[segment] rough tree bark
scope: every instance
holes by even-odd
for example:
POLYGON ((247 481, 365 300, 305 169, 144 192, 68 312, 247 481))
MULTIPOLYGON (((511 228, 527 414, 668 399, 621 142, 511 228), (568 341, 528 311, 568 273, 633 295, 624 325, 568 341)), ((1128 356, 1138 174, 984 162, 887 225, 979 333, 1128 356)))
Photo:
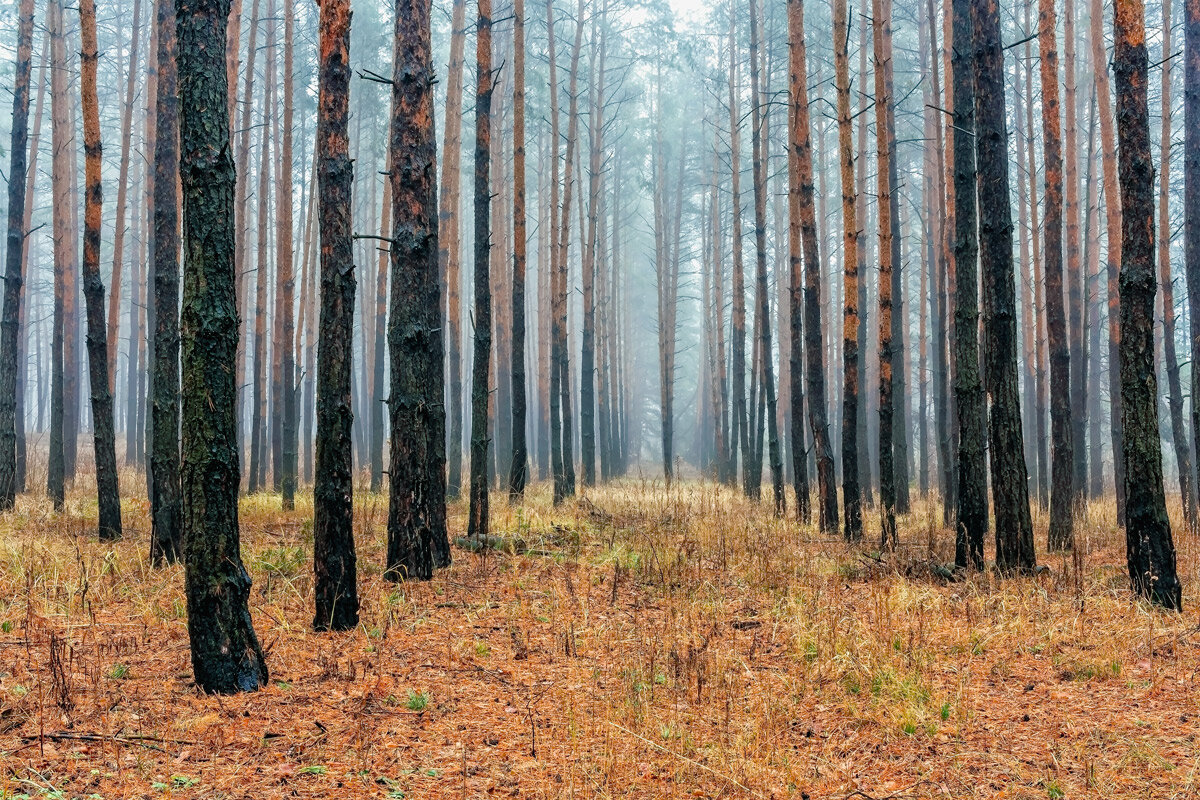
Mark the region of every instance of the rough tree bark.
MULTIPOLYGON (((738 52, 736 36, 736 5, 731 3, 728 99, 730 122, 730 153, 732 236, 732 357, 733 431, 731 437, 732 457, 735 463, 740 448, 742 464, 742 483, 744 493, 749 496, 751 492, 751 448, 745 380, 746 372, 746 354, 745 349, 746 327, 745 286, 740 180, 740 111, 738 99, 738 52)), ((796 497, 799 515, 806 520, 809 513, 809 493, 805 470, 796 467, 795 471, 796 497)))
POLYGON ((276 213, 278 223, 276 241, 277 273, 280 319, 276 321, 281 369, 276 379, 279 383, 281 402, 278 408, 281 458, 278 464, 283 510, 293 510, 296 484, 296 392, 294 334, 293 192, 292 185, 293 141, 292 126, 293 118, 294 2, 284 2, 284 45, 283 110, 276 213))
POLYGON ((862 538, 862 525, 858 430, 859 404, 859 378, 858 251, 859 221, 857 213, 857 190, 855 181, 852 121, 850 101, 851 86, 849 71, 849 23, 846 0, 833 0, 834 47, 843 227, 844 295, 843 330, 843 376, 842 456, 843 502, 845 522, 844 535, 848 541, 856 541, 862 538))
POLYGON ((513 199, 513 247, 511 370, 512 413, 512 456, 509 474, 509 494, 511 503, 522 499, 528 474, 528 457, 526 437, 525 298, 526 263, 527 259, 525 117, 525 21, 524 0, 514 0, 513 165, 514 186, 513 199))
MULTIPOLYGON (((1167 58, 1161 65, 1161 100, 1162 118, 1160 156, 1162 165, 1159 180, 1159 229, 1165 233, 1158 239, 1158 254, 1162 295, 1164 364, 1168 385, 1168 402, 1174 452, 1176 457, 1185 523, 1193 531, 1197 524, 1197 511, 1193 483, 1194 477, 1189 443, 1183 420, 1184 406, 1180 376, 1180 366, 1176 353, 1174 292, 1170 254, 1169 184, 1170 180, 1172 58, 1167 58)), ((1171 0, 1162 0, 1163 27, 1162 32, 1162 49, 1164 54, 1171 54, 1172 40, 1171 0)))
POLYGON ((34 0, 21 0, 19 11, 8 188, 8 221, 5 260, 5 281, 3 293, 3 315, 0 319, 0 511, 13 508, 17 489, 17 427, 24 424, 17 416, 17 382, 21 305, 23 291, 26 194, 26 181, 34 8, 34 0))
POLYGON ((983 287, 987 393, 991 399, 988 445, 996 523, 996 564, 1000 572, 1032 571, 1036 565, 1028 491, 1028 476, 1024 457, 1018 381, 1018 347, 1011 210, 1008 174, 1008 148, 1003 61, 998 0, 973 0, 971 7, 975 50, 975 140, 978 174, 980 267, 983 287))
POLYGON ((985 401, 979 366, 978 328, 978 253, 976 192, 974 43, 971 19, 971 0, 952 0, 952 42, 947 44, 952 54, 954 210, 955 233, 954 254, 955 275, 954 287, 954 392, 958 418, 958 447, 956 565, 961 568, 982 569, 984 565, 983 544, 988 525, 987 478, 985 459, 985 401))
POLYGON ((318 190, 320 199, 321 297, 317 389, 316 475, 314 487, 314 628, 318 630, 349 630, 358 624, 357 570, 353 526, 353 491, 351 375, 352 363, 354 298, 356 287, 353 262, 352 218, 353 166, 349 151, 350 32, 351 20, 350 0, 321 0, 319 24, 320 75, 317 128, 318 190))
POLYGON ((491 0, 478 0, 476 71, 474 220, 475 229, 474 256, 474 341, 471 394, 472 398, 468 536, 484 538, 488 535, 488 452, 490 443, 488 425, 492 331, 492 308, 490 278, 491 236, 491 183, 490 179, 491 109, 493 82, 491 55, 491 0))
POLYGON ((1148 61, 1142 0, 1116 0, 1114 7, 1114 52, 1113 56, 1122 212, 1122 259, 1119 282, 1121 318, 1120 373, 1123 408, 1124 446, 1121 456, 1125 463, 1127 492, 1126 525, 1127 564, 1134 592, 1167 609, 1180 610, 1182 590, 1176 574, 1176 557, 1164 494, 1157 404, 1158 390, 1154 359, 1153 323, 1156 282, 1154 267, 1155 224, 1153 194, 1154 172, 1150 151, 1148 99, 1148 61))
MULTIPOLYGON (((1108 349, 1110 414, 1110 432, 1114 456, 1113 463, 1118 525, 1124 527, 1126 520, 1126 493, 1124 461, 1121 457, 1124 436, 1120 376, 1120 309, 1119 274, 1122 262, 1122 217, 1120 192, 1116 189, 1118 180, 1116 140, 1108 68, 1094 70, 1100 123, 1108 253, 1106 273, 1107 283, 1109 343, 1108 349)), ((1104 13, 1101 0, 1090 0, 1090 37, 1094 64, 1108 65, 1103 26, 1104 13)), ((1200 346, 1200 315, 1192 315, 1194 341, 1200 346)), ((1189 296, 1200 298, 1200 279, 1193 290, 1189 282, 1189 296)), ((1200 416, 1194 416, 1196 427, 1200 431, 1200 416)), ((1194 153, 1197 148, 1185 148, 1185 153, 1194 153)), ((1195 83, 1188 84, 1185 78, 1185 87, 1190 86, 1195 91, 1195 83)), ((1200 371, 1193 371, 1193 375, 1200 376, 1200 371)), ((1187 0, 1190 8, 1194 0, 1187 0)))
POLYGON ((454 0, 451 23, 450 54, 447 79, 447 91, 439 215, 439 269, 445 280, 447 297, 447 323, 446 346, 448 350, 449 388, 448 403, 449 439, 447 446, 448 465, 447 492, 450 497, 458 497, 461 491, 463 446, 461 291, 460 198, 460 178, 464 59, 466 0, 454 0))
POLYGON ((884 12, 884 0, 872 0, 876 124, 879 243, 879 417, 879 458, 881 513, 881 542, 884 550, 894 550, 897 544, 895 478, 893 440, 893 394, 894 388, 892 334, 893 311, 892 302, 892 240, 893 230, 891 222, 890 145, 887 133, 887 107, 891 100, 886 91, 883 28, 887 23, 884 12))
POLYGON ((124 263, 124 239, 126 231, 126 211, 133 111, 138 63, 141 20, 141 0, 135 0, 129 54, 129 65, 126 78, 125 96, 121 127, 121 148, 114 232, 112 265, 107 316, 107 335, 106 339, 109 385, 110 395, 113 391, 117 368, 117 345, 119 340, 121 283, 124 263))
MULTIPOLYGON (((1196 298, 1200 298, 1200 0, 1185 0, 1184 30, 1185 44, 1184 77, 1184 245, 1186 278, 1190 303, 1196 303, 1196 298)), ((1192 368, 1192 440, 1200 444, 1200 405, 1194 399, 1200 396, 1200 370, 1192 368)), ((1200 363, 1200 315, 1194 312, 1189 315, 1191 340, 1190 351, 1193 364, 1200 363)), ((1196 486, 1200 494, 1200 481, 1196 486)))
POLYGON ((1073 542, 1073 469, 1074 430, 1071 417, 1070 355, 1067 338, 1063 288, 1063 168, 1055 0, 1039 0, 1039 43, 1042 91, 1043 155, 1045 174, 1045 183, 1043 228, 1045 285, 1045 302, 1050 366, 1051 436, 1053 443, 1051 467, 1051 488, 1048 548, 1053 551, 1070 548, 1073 542))
MULTIPOLYGON (((807 368, 807 403, 817 466, 819 522, 822 531, 833 532, 838 528, 837 488, 827 414, 821 304, 821 267, 814 202, 813 172, 803 7, 802 0, 789 0, 787 7, 790 54, 790 84, 791 98, 789 164, 789 196, 791 209, 789 243, 792 295, 791 299, 792 381, 796 383, 802 346, 807 368), (801 264, 796 227, 803 245, 804 289, 804 326, 800 325, 799 275, 801 264)), ((848 198, 853 206, 853 185, 848 196, 843 190, 843 212, 848 198)), ((793 400, 793 426, 802 413, 793 400)), ((844 52, 840 64, 845 67, 844 52)), ((857 490, 857 477, 853 481, 857 490)))
POLYGON ((108 368, 107 328, 105 322, 104 288, 100 274, 100 247, 102 215, 101 161, 102 155, 96 72, 98 56, 95 0, 81 0, 79 7, 81 30, 81 89, 85 158, 85 207, 82 279, 86 306, 87 340, 98 507, 99 538, 103 540, 120 538, 121 532, 121 513, 118 486, 113 405, 108 368))
POLYGON ((156 125, 154 163, 155 175, 152 213, 154 250, 152 307, 154 323, 151 368, 150 476, 152 529, 151 534, 151 559, 156 564, 177 562, 183 555, 184 543, 180 528, 179 359, 179 219, 176 175, 179 169, 179 117, 177 92, 175 3, 170 0, 163 0, 157 4, 157 41, 156 125))
POLYGON ((768 137, 764 136, 765 118, 765 95, 759 60, 759 52, 763 35, 758 0, 750 0, 751 47, 749 52, 751 68, 753 180, 754 186, 756 264, 756 299, 757 303, 756 324, 758 328, 761 378, 765 404, 769 457, 772 479, 775 513, 780 516, 785 512, 786 496, 784 492, 783 469, 778 423, 776 391, 771 342, 770 307, 767 270, 766 229, 766 196, 768 148, 768 137))
POLYGON ((239 458, 236 428, 236 378, 233 368, 239 336, 234 267, 234 166, 230 150, 225 45, 229 0, 180 0, 177 7, 181 174, 183 191, 184 273, 182 332, 183 395, 182 532, 186 548, 186 593, 193 672, 198 686, 205 692, 226 693, 256 690, 267 682, 267 669, 248 609, 251 579, 241 560, 238 515, 239 458))
POLYGON ((67 153, 71 143, 68 112, 66 51, 63 30, 63 0, 50 0, 47 9, 48 24, 51 47, 52 195, 52 221, 54 276, 54 292, 51 355, 51 383, 50 420, 47 492, 56 510, 63 509, 65 498, 67 421, 65 412, 66 400, 66 329, 70 312, 67 296, 71 294, 67 276, 73 272, 70 215, 70 165, 67 153))
POLYGON ((435 566, 448 566, 451 558, 446 524, 445 429, 443 340, 439 282, 436 183, 436 138, 433 113, 433 79, 429 6, 427 0, 401 0, 396 6, 390 154, 393 215, 391 248, 391 312, 388 325, 391 391, 389 401, 391 440, 389 479, 388 553, 385 576, 392 580, 431 578, 435 566))

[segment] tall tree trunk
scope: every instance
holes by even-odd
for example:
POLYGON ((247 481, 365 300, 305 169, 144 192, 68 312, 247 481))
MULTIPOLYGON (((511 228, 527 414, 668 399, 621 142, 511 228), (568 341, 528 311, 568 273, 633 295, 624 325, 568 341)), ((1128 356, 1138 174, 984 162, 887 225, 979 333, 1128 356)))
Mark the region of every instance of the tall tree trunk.
MULTIPOLYGON (((793 383, 799 370, 798 354, 803 346, 806 361, 808 410, 817 464, 819 519, 822 532, 835 532, 838 528, 837 486, 827 415, 821 303, 821 267, 814 202, 813 167, 808 96, 803 0, 788 0, 788 37, 790 48, 790 85, 791 97, 789 165, 790 230, 789 243, 792 294, 791 332, 793 383), (799 292, 801 261, 797 238, 803 241, 804 291, 804 331, 800 323, 799 292)), ((792 402, 793 426, 803 414, 792 402)), ((853 207, 853 186, 849 195, 843 192, 843 212, 848 199, 853 207)), ((845 67, 844 53, 840 64, 845 67)))
MULTIPOLYGON (((844 534, 847 541, 856 541, 862 538, 861 491, 860 487, 858 425, 859 413, 859 307, 858 240, 860 223, 857 213, 857 189, 855 181, 850 100, 851 87, 849 71, 849 23, 846 0, 833 0, 834 52, 836 80, 843 229, 844 298, 843 329, 843 366, 842 457, 843 501, 845 521, 844 534)), ((794 462, 798 462, 803 454, 793 453, 794 462)))
POLYGON ((67 297, 70 293, 68 275, 73 272, 70 220, 70 164, 68 160, 71 136, 68 112, 66 46, 64 41, 62 0, 49 0, 47 13, 52 55, 51 85, 52 127, 52 212, 54 275, 54 292, 51 355, 51 387, 49 449, 47 490, 56 510, 62 510, 65 500, 67 419, 66 414, 66 333, 68 308, 67 297))
POLYGON ((1082 512, 1087 470, 1086 432, 1086 403, 1087 365, 1085 355, 1083 282, 1084 270, 1080 252, 1081 215, 1079 193, 1079 166, 1077 84, 1075 60, 1075 0, 1064 0, 1063 96, 1064 114, 1064 216, 1066 239, 1066 283, 1068 298, 1070 395, 1070 415, 1072 430, 1072 506, 1082 512))
MULTIPOLYGON (((1190 309, 1190 352, 1193 364, 1200 363, 1200 313, 1196 313, 1196 307, 1200 300, 1200 0, 1185 0, 1184 36, 1185 40, 1184 81, 1184 239, 1185 269, 1190 309)), ((1200 449, 1200 404, 1196 403, 1196 398, 1200 397, 1200 371, 1193 366, 1191 388, 1192 402, 1192 439, 1200 449)), ((1197 494, 1200 494, 1200 481, 1197 481, 1197 494)))
MULTIPOLYGON (((752 445, 750 435, 745 380, 746 373, 745 330, 746 317, 740 179, 740 111, 738 99, 738 52, 736 36, 736 5, 731 5, 730 28, 729 80, 728 84, 730 127, 731 210, 732 218, 732 349, 733 431, 731 442, 735 464, 740 444, 743 490, 747 496, 751 494, 752 445)), ((798 464, 795 474, 798 511, 801 518, 806 519, 809 512, 809 494, 806 474, 798 464)))
POLYGON ((955 241, 954 249, 955 281, 954 322, 955 395, 958 417, 958 455, 956 561, 957 567, 982 569, 984 565, 983 542, 988 525, 987 476, 985 461, 986 414, 983 388, 979 367, 978 324, 979 311, 975 136, 975 45, 971 20, 972 0, 952 0, 953 40, 948 46, 952 53, 953 140, 955 241))
POLYGON ((352 213, 353 164, 349 152, 350 33, 351 15, 349 0, 323 0, 320 7, 320 74, 317 139, 318 189, 320 198, 321 300, 317 398, 316 478, 314 489, 314 628, 318 630, 349 630, 358 624, 357 570, 353 526, 353 490, 351 377, 353 341, 353 316, 356 281, 353 268, 352 213))
POLYGON ((433 76, 429 4, 423 0, 402 0, 396 6, 391 128, 389 148, 393 215, 391 250, 391 311, 388 324, 391 392, 388 405, 391 418, 390 485, 386 577, 392 580, 431 578, 435 566, 449 566, 451 557, 446 523, 444 359, 439 277, 436 184, 436 135, 434 129, 433 76))
POLYGON ((514 254, 513 259, 511 368, 512 378, 512 458, 509 476, 510 502, 517 502, 522 499, 528 474, 528 457, 526 435, 525 298, 526 263, 527 259, 525 121, 525 21, 524 0, 515 0, 514 10, 513 167, 514 182, 513 213, 514 254))
MULTIPOLYGON (((237 148, 237 179, 235 201, 236 226, 235 235, 236 288, 239 312, 244 316, 236 359, 236 376, 247 383, 253 383, 246 375, 246 340, 250 338, 250 317, 246 287, 248 223, 250 204, 248 198, 251 175, 250 168, 251 132, 257 126, 250 124, 255 110, 252 105, 256 58, 258 49, 258 37, 260 0, 253 0, 247 48, 246 77, 243 86, 238 126, 240 130, 237 148)), ((244 419, 244 389, 239 385, 237 418, 239 423, 240 452, 245 452, 246 434, 241 429, 244 419)), ((249 472, 249 485, 252 489, 256 484, 255 472, 252 466, 249 472)))
POLYGON ((550 455, 554 503, 559 505, 565 497, 566 489, 562 445, 562 417, 560 377, 560 317, 561 305, 565 300, 565 288, 560 295, 560 276, 557 238, 561 211, 559 203, 559 114, 556 47, 553 0, 546 0, 546 18, 548 41, 548 64, 550 120, 550 220, 548 243, 550 254, 548 258, 551 330, 548 366, 549 374, 548 385, 550 455))
MULTIPOLYGON (((1109 338, 1108 362, 1110 409, 1110 431, 1113 450, 1113 463, 1118 525, 1124 527, 1126 522, 1126 493, 1125 466, 1122 458, 1124 434, 1120 367, 1121 315, 1119 285, 1119 274, 1122 262, 1122 224, 1121 196, 1118 190, 1118 164, 1108 70, 1097 68, 1095 72, 1102 150, 1102 161, 1105 192, 1108 259, 1106 272, 1107 284, 1109 338)), ((1090 34, 1093 62, 1098 65, 1108 63, 1103 27, 1104 14, 1101 0, 1090 0, 1090 34)), ((1200 315, 1192 314, 1195 346, 1200 347, 1200 315)), ((1200 297, 1200 279, 1194 291, 1189 287, 1190 297, 1200 297)), ((1196 429, 1200 431, 1200 416, 1194 416, 1196 429)), ((1185 148, 1186 153, 1196 150, 1185 148)))
POLYGON ((875 104, 876 120, 879 244, 879 369, 880 390, 879 456, 881 513, 881 539, 884 550, 894 550, 897 544, 893 424, 894 420, 893 395, 895 388, 893 362, 892 245, 893 228, 891 221, 890 143, 887 133, 887 106, 892 100, 886 91, 884 28, 889 23, 884 10, 886 0, 873 0, 872 6, 875 71, 875 104))
MULTIPOLYGON (((933 265, 936 275, 934 294, 935 301, 933 327, 934 344, 935 422, 943 525, 953 526, 955 503, 955 474, 953 452, 953 418, 950 388, 950 292, 949 275, 951 267, 950 248, 950 212, 942 200, 947 196, 946 155, 943 120, 937 109, 930 109, 931 124, 934 131, 934 194, 930 200, 937 222, 932 250, 933 265)), ((941 52, 938 36, 938 17, 933 0, 927 0, 927 14, 930 40, 929 73, 932 82, 931 97, 933 105, 943 107, 941 52)))
POLYGON ((17 417, 17 373, 19 368, 20 308, 23 292, 26 197, 26 180, 34 7, 34 0, 21 0, 19 12, 8 189, 8 223, 5 259, 5 281, 3 293, 3 315, 0 324, 0 511, 13 508, 17 489, 17 428, 25 423, 17 417))
POLYGON ((170 0, 162 0, 157 5, 157 35, 156 128, 154 161, 155 173, 152 217, 154 244, 153 285, 153 358, 151 364, 151 441, 150 470, 152 529, 151 536, 151 557, 156 564, 177 562, 183 555, 184 542, 180 525, 179 362, 179 220, 176 176, 180 161, 179 148, 180 134, 177 89, 175 4, 170 0))
MULTIPOLYGON (((145 443, 146 425, 143 418, 145 402, 146 340, 153 337, 145 335, 147 311, 147 288, 152 278, 152 264, 154 256, 153 229, 153 212, 154 168, 150 158, 139 158, 134 164, 140 166, 145 162, 140 194, 141 204, 137 214, 141 235, 137 237, 138 244, 137 263, 141 269, 135 270, 131 282, 130 327, 128 339, 129 359, 127 379, 127 404, 126 467, 139 467, 146 463, 145 443)), ((146 65, 146 100, 143 116, 143 154, 152 154, 155 146, 156 131, 158 27, 156 13, 151 19, 146 65)), ((149 468, 145 472, 147 498, 150 494, 152 476, 149 468)))
POLYGON ((1074 496, 1073 479, 1075 442, 1071 414, 1070 356, 1067 337, 1063 287, 1063 169, 1061 127, 1059 105, 1059 76, 1056 41, 1057 31, 1055 0, 1039 0, 1039 43, 1042 89, 1043 155, 1045 170, 1045 204, 1043 222, 1045 285, 1045 301, 1050 362, 1051 430, 1053 444, 1048 550, 1069 549, 1073 543, 1073 516, 1074 496))
POLYGON ((475 235, 474 274, 474 350, 473 354, 470 480, 468 535, 484 538, 488 535, 488 452, 490 444, 488 426, 492 329, 490 270, 491 246, 491 184, 490 180, 491 104, 493 85, 491 54, 491 0, 478 0, 477 44, 476 57, 477 62, 474 212, 475 235))
MULTIPOLYGON (((761 378, 763 385, 769 455, 776 515, 783 515, 787 498, 784 492, 783 469, 778 423, 776 392, 771 341, 770 307, 767 268, 766 235, 766 208, 768 137, 764 135, 765 121, 765 91, 759 63, 759 52, 763 36, 758 0, 751 0, 751 44, 750 51, 752 94, 752 138, 755 210, 756 271, 757 282, 756 295, 757 304, 756 323, 761 320, 759 325, 761 378)), ((832 462, 828 466, 827 487, 832 485, 832 462)), ((827 446, 824 453, 830 454, 827 446)))
POLYGON ((568 86, 568 124, 563 175, 562 206, 559 213, 556 249, 558 281, 558 302, 557 323, 558 404, 561 434, 561 490, 556 490, 556 496, 560 499, 575 495, 574 440, 571 407, 571 387, 569 361, 568 318, 568 256, 570 236, 570 220, 578 142, 579 117, 578 104, 578 75, 583 35, 584 3, 580 0, 576 15, 576 28, 568 86))
POLYGON ((124 239, 126 231, 126 210, 134 96, 138 64, 141 0, 135 0, 134 5, 129 57, 121 131, 121 149, 116 210, 114 225, 113 255, 107 316, 107 364, 110 394, 112 394, 117 370, 117 346, 119 339, 120 302, 122 274, 124 263, 124 239))
POLYGON ((255 265, 256 281, 254 323, 254 347, 252 383, 252 402, 249 483, 249 491, 254 492, 264 489, 267 461, 265 427, 266 418, 267 344, 267 301, 268 269, 267 265, 269 209, 270 138, 266 133, 270 120, 264 109, 263 133, 260 138, 258 199, 257 206, 257 251, 255 265))
MULTIPOLYGON (((1189 442, 1183 421, 1183 401, 1180 376, 1180 366, 1176 354, 1174 296, 1170 255, 1170 237, 1169 196, 1171 135, 1171 59, 1167 58, 1161 65, 1161 100, 1162 118, 1160 154, 1161 162, 1158 228, 1164 232, 1158 239, 1158 255, 1162 287, 1164 354, 1173 445, 1177 463, 1185 522, 1190 529, 1196 529, 1197 508, 1193 488, 1193 473, 1189 442)), ((1171 56, 1172 39, 1171 0, 1162 0, 1163 24, 1163 57, 1171 56)))
POLYGON ((461 213, 460 190, 461 139, 462 119, 466 0, 454 0, 452 12, 443 155, 439 201, 439 268, 446 285, 447 301, 446 315, 449 380, 448 407, 449 427, 447 492, 450 497, 458 497, 461 491, 463 446, 461 291, 460 217, 461 213))
POLYGON ((183 352, 182 533, 186 548, 186 583, 188 622, 194 678, 202 691, 224 693, 256 690, 267 682, 265 659, 253 628, 248 606, 251 580, 241 560, 238 515, 239 456, 236 429, 236 377, 230 367, 236 359, 238 328, 234 266, 233 204, 236 173, 229 145, 228 88, 224 47, 230 0, 180 0, 178 7, 180 142, 185 247, 182 331, 183 352))
MULTIPOLYGON (((28 304, 19 302, 17 321, 18 328, 15 385, 15 461, 14 488, 17 493, 26 491, 27 483, 26 396, 27 374, 29 369, 28 348, 31 335, 20 335, 26 328, 26 318, 28 314, 28 304)), ((37 80, 38 92, 31 136, 29 138, 29 150, 22 229, 23 233, 21 271, 21 281, 25 281, 30 261, 29 257, 30 239, 27 233, 31 228, 33 205, 29 200, 34 194, 37 163, 46 90, 46 73, 49 63, 49 37, 44 34, 37 80)), ((36 403, 39 419, 42 412, 42 404, 36 403)), ((46 380, 39 380, 39 393, 46 380)), ((38 376, 44 375, 39 369, 38 376)))
POLYGON ((100 274, 100 246, 102 215, 101 161, 102 155, 96 72, 98 57, 95 0, 81 0, 79 7, 81 30, 81 90, 86 168, 84 242, 82 275, 87 317, 87 337, 95 467, 97 484, 99 537, 104 540, 120 538, 121 532, 121 513, 118 486, 113 405, 108 368, 109 364, 105 318, 104 288, 100 274))
POLYGON ((893 462, 897 512, 904 514, 910 511, 910 424, 908 386, 908 359, 905 343, 907 339, 903 273, 904 263, 902 250, 903 238, 900 211, 900 186, 895 115, 895 100, 892 31, 892 0, 883 0, 885 17, 882 30, 884 54, 883 64, 887 109, 886 127, 889 152, 888 165, 891 190, 889 200, 890 204, 892 283, 893 320, 892 325, 892 369, 894 415, 899 424, 893 424, 894 450, 893 462))
MULTIPOLYGON (((1038 291, 1044 289, 1042 250, 1042 226, 1039 220, 1039 210, 1035 148, 1034 109, 1034 86, 1032 44, 1026 41, 1024 70, 1025 86, 1025 125, 1026 161, 1028 172, 1029 207, 1032 272, 1032 294, 1036 312, 1035 345, 1035 430, 1038 467, 1038 486, 1039 502, 1046 507, 1050 500, 1050 474, 1047 424, 1047 408, 1049 404, 1048 368, 1046 307, 1043 296, 1038 291), (1039 306, 1039 296, 1043 299, 1039 306)), ((1031 12, 1032 0, 1024 0, 1025 29, 1032 29, 1031 12)))
POLYGON ((1024 457, 1018 381, 1018 350, 1011 211, 1008 172, 1008 148, 1003 61, 998 0, 973 0, 971 7, 975 50, 975 141, 978 167, 980 267, 983 279, 986 385, 991 401, 988 444, 996 522, 997 567, 1001 572, 1032 571, 1036 565, 1028 491, 1028 476, 1024 457))
POLYGON ((292 186, 293 142, 293 69, 294 3, 284 2, 284 60, 282 142, 277 200, 277 282, 280 301, 281 318, 276 324, 280 334, 278 342, 281 347, 281 371, 277 378, 281 393, 281 460, 279 464, 283 510, 293 510, 296 484, 296 396, 294 331, 293 196, 292 186))
POLYGON ((606 73, 605 69, 607 24, 604 18, 607 8, 606 2, 598 16, 593 16, 592 46, 594 55, 597 49, 599 66, 591 70, 589 129, 589 194, 587 236, 582 264, 583 322, 580 368, 580 412, 581 452, 584 486, 595 485, 595 410, 596 362, 595 343, 596 312, 595 291, 597 252, 597 231, 601 201, 602 156, 606 73), (597 33, 598 24, 605 26, 602 32, 597 33))
POLYGON ((1158 391, 1154 359, 1153 315, 1156 290, 1154 263, 1155 231, 1153 193, 1154 170, 1150 150, 1148 99, 1148 59, 1145 37, 1144 6, 1141 0, 1117 0, 1114 6, 1114 70, 1122 216, 1122 258, 1119 283, 1121 315, 1120 373, 1123 408, 1124 448, 1121 457, 1125 461, 1127 493, 1127 564, 1134 592, 1173 611, 1181 608, 1181 587, 1177 577, 1175 550, 1165 504, 1157 407, 1158 391))

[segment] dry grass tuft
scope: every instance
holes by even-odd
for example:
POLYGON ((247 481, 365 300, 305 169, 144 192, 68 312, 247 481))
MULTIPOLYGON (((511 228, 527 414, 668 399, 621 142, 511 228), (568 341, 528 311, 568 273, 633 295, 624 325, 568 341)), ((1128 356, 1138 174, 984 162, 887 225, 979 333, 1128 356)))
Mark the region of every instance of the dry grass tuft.
MULTIPOLYGON (((201 696, 191 682, 181 570, 150 567, 146 502, 126 500, 127 538, 111 546, 92 537, 96 503, 79 487, 61 516, 42 498, 21 498, 15 512, 0 519, 0 798, 185 797, 209 798, 646 797, 874 798, 939 797, 1187 797, 1197 788, 1200 648, 1196 595, 1185 596, 1186 615, 1164 615, 1130 599, 1121 536, 1112 523, 1111 503, 1093 503, 1080 523, 1078 554, 1043 554, 1048 570, 1036 578, 999 581, 988 573, 949 581, 942 566, 953 554, 936 499, 901 520, 901 552, 888 558, 874 550, 879 520, 868 511, 867 545, 851 548, 713 484, 629 482, 597 490, 559 510, 550 506, 548 486, 534 486, 525 508, 511 508, 497 495, 493 529, 522 545, 513 553, 455 551, 456 565, 429 583, 394 586, 381 580, 386 498, 359 493, 356 520, 363 607, 361 627, 347 635, 311 633, 311 495, 300 495, 295 513, 282 514, 277 495, 255 495, 242 500, 243 553, 254 580, 253 611, 271 671, 270 687, 251 696, 201 696)), ((1200 548, 1174 517, 1184 589, 1195 587, 1200 548)), ((453 530, 462 531, 465 508, 454 507, 453 530)), ((1046 516, 1034 519, 1044 545, 1046 516)))

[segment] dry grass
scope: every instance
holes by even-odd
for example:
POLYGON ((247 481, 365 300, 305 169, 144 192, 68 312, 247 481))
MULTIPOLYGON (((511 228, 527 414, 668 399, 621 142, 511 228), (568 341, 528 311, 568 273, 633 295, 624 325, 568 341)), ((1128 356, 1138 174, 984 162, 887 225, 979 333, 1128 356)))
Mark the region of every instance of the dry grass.
MULTIPOLYGON (((253 614, 271 668, 271 685, 254 695, 202 697, 191 683, 181 570, 149 566, 145 501, 126 500, 127 538, 112 547, 90 536, 95 507, 81 485, 61 516, 41 498, 25 498, 0 524, 0 798, 595 797, 901 798, 906 797, 1190 797, 1200 784, 1200 706, 1195 688, 1200 659, 1196 595, 1185 596, 1186 615, 1163 615, 1129 598, 1122 540, 1102 503, 1082 522, 1080 555, 1045 555, 1050 570, 1035 579, 945 581, 934 568, 953 551, 936 503, 923 504, 901 522, 902 552, 890 559, 772 516, 726 489, 692 482, 667 491, 657 484, 628 482, 555 511, 544 486, 535 487, 525 509, 511 509, 496 497, 494 528, 525 542, 524 555, 455 551, 455 565, 430 583, 395 586, 382 581, 385 498, 359 494, 357 518, 363 623, 351 634, 313 634, 311 620, 311 496, 300 496, 295 514, 281 514, 277 496, 252 496, 242 502, 243 555, 254 579, 253 614)), ((1196 586, 1200 550, 1175 519, 1184 589, 1196 586)), ((868 512, 868 542, 876 541, 878 520, 868 512)), ((462 530, 464 508, 454 507, 453 529, 462 530)))

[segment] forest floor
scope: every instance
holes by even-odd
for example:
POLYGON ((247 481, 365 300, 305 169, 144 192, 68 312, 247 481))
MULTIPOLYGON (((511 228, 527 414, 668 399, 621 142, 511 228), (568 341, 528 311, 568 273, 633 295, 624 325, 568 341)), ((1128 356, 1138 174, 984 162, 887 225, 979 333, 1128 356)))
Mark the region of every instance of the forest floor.
MULTIPOLYGON (((267 689, 238 697, 204 697, 191 682, 182 568, 153 569, 148 562, 148 508, 142 499, 124 501, 126 538, 112 545, 94 539, 95 502, 83 484, 70 495, 67 512, 55 515, 44 498, 20 498, 16 512, 0 519, 0 799, 25 798, 629 798, 1184 798, 1200 794, 1200 595, 1200 547, 1174 517, 1186 612, 1166 615, 1133 600, 1127 591, 1123 538, 1111 521, 1111 504, 1096 503, 1080 523, 1077 554, 1042 554, 1047 569, 1035 578, 999 580, 989 572, 949 581, 938 567, 952 559, 952 535, 941 527, 938 502, 920 502, 900 523, 902 546, 896 556, 877 553, 877 513, 867 510, 867 544, 853 548, 711 484, 662 485, 630 480, 553 510, 546 486, 536 485, 522 510, 494 498, 493 530, 519 542, 521 553, 475 553, 455 547, 453 566, 426 583, 394 585, 382 580, 387 500, 362 491, 355 502, 363 622, 345 635, 312 633, 311 495, 300 495, 295 512, 281 513, 279 496, 251 495, 241 505, 243 557, 253 577, 252 612, 272 672, 267 689)), ((465 507, 454 505, 451 530, 462 532, 465 507)), ((1036 520, 1040 549, 1045 543, 1045 516, 1036 520)))

